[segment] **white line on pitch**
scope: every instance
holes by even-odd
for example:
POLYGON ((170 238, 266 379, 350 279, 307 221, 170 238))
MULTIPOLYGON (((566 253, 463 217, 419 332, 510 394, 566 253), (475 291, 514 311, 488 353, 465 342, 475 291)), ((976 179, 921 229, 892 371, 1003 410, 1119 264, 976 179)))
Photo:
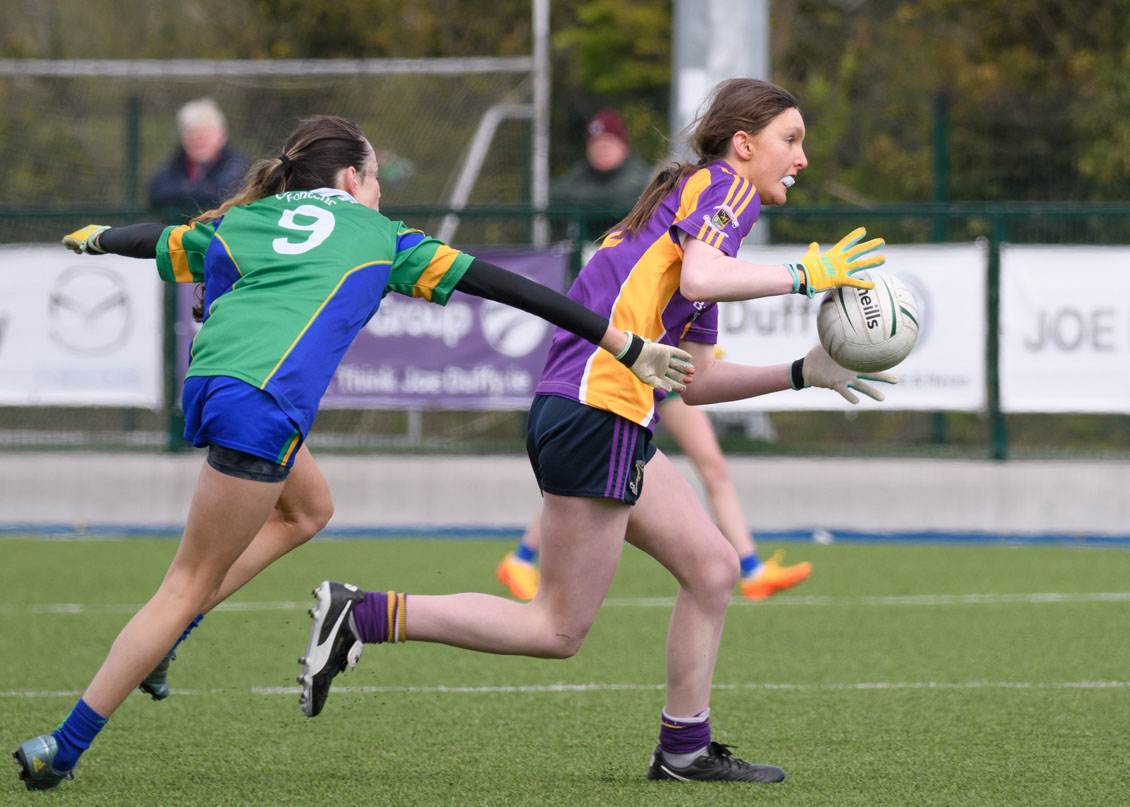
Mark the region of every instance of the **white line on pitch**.
MULTIPOLYGON (((876 596, 802 596, 788 595, 765 601, 753 602, 735 597, 731 605, 756 607, 779 606, 840 607, 851 606, 914 606, 1083 603, 1096 602, 1130 602, 1130 592, 1069 593, 1057 592, 1040 593, 938 594, 876 596)), ((141 608, 141 604, 44 603, 40 604, 0 604, 0 614, 39 614, 134 613, 141 608)), ((276 602, 223 602, 214 610, 223 611, 272 611, 307 610, 313 602, 280 601, 276 602)), ((609 598, 603 604, 607 607, 673 607, 674 597, 658 598, 609 598)))
MULTIPOLYGON (((861 691, 921 689, 926 690, 1008 689, 1039 690, 1092 690, 1130 688, 1130 681, 1083 681, 1049 682, 995 681, 930 682, 871 682, 811 684, 767 683, 715 684, 714 690, 861 691)), ((371 694, 543 694, 603 691, 657 691, 665 689, 663 684, 606 683, 582 683, 574 684, 557 683, 542 685, 458 686, 376 686, 334 687, 335 692, 371 694)), ((172 694, 183 696, 199 696, 232 694, 277 695, 299 695, 299 687, 251 687, 247 689, 219 688, 198 690, 173 689, 172 694)), ((0 690, 0 698, 22 699, 56 697, 77 697, 83 693, 79 690, 0 690)))

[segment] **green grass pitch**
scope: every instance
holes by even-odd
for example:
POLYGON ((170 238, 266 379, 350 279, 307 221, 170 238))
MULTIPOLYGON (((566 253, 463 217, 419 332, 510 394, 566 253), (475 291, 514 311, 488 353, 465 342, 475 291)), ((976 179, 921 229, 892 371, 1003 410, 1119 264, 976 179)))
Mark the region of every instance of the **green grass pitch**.
MULTIPOLYGON (((511 543, 493 540, 317 540, 287 556, 211 615, 183 646, 170 674, 174 695, 162 703, 131 695, 81 762, 75 779, 50 793, 26 793, 12 761, 0 786, 1 805, 538 805, 898 805, 1130 805, 1130 551, 1100 548, 849 544, 787 544, 788 562, 811 560, 815 570, 807 582, 762 604, 733 600, 717 668, 711 718, 716 740, 734 744, 739 757, 783 765, 789 778, 780 785, 652 783, 644 778, 663 700, 663 641, 675 585, 657 564, 629 547, 604 608, 579 655, 565 662, 499 657, 419 643, 367 647, 357 670, 342 676, 320 718, 302 718, 294 679, 306 638, 311 588, 326 577, 417 594, 478 590, 500 593, 492 569, 511 543)), ((122 625, 155 588, 176 546, 169 539, 53 540, 0 538, 0 729, 6 754, 25 739, 54 728, 72 707, 122 625)))

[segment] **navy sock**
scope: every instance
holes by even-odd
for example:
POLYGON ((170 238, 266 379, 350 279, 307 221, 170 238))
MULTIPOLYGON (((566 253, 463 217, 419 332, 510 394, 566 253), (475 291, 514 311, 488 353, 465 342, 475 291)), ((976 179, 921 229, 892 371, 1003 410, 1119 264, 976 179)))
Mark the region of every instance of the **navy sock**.
POLYGON ((538 551, 529 547, 524 543, 520 542, 515 550, 513 554, 516 559, 532 565, 536 562, 538 551))
POLYGON ((100 715, 87 705, 84 700, 80 699, 68 717, 53 733, 58 745, 58 749, 53 764, 56 771, 63 772, 71 770, 76 766, 80 756, 90 745, 94 738, 102 729, 109 720, 100 715))
POLYGON ((741 576, 748 577, 754 573, 761 564, 761 562, 756 551, 740 559, 741 576))

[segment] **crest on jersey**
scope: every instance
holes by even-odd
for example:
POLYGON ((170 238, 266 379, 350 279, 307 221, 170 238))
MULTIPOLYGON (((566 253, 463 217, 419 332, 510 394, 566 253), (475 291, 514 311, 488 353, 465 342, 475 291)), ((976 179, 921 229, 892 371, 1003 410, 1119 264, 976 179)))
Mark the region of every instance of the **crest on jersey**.
POLYGON ((716 210, 710 222, 718 229, 725 229, 726 226, 731 224, 736 227, 736 217, 728 206, 722 205, 716 210))
POLYGON ((712 216, 708 217, 704 215, 703 218, 710 227, 724 236, 727 234, 723 231, 729 226, 734 228, 738 227, 737 217, 733 210, 727 205, 723 204, 716 208, 712 216))

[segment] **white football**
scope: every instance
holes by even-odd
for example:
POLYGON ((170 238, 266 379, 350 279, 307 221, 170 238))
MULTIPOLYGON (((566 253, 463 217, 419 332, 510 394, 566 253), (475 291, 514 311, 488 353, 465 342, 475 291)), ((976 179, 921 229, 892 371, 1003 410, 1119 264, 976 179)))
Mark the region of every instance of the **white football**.
POLYGON ((916 304, 909 290, 896 276, 875 269, 857 273, 853 277, 874 282, 874 289, 861 289, 845 286, 835 288, 825 293, 818 309, 817 326, 820 342, 832 358, 844 368, 861 372, 874 372, 889 369, 904 360, 914 347, 919 331, 919 316, 916 304))

